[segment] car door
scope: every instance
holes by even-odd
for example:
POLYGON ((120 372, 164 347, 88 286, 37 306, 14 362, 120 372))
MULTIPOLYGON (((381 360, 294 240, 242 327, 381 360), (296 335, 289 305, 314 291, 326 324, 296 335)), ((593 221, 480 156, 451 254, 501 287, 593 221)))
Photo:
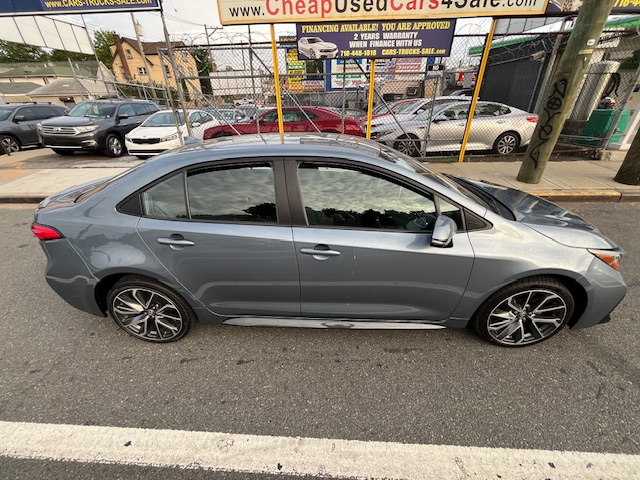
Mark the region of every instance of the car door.
POLYGON ((447 319, 454 310, 466 288, 474 257, 467 233, 462 231, 455 235, 452 248, 440 248, 429 246, 438 211, 455 218, 462 228, 460 209, 453 204, 395 178, 367 168, 357 167, 338 159, 290 161, 286 166, 291 205, 299 205, 294 217, 293 239, 299 266, 301 287, 301 314, 306 317, 353 318, 379 320, 419 320, 437 322, 447 319))
POLYGON ((117 114, 118 122, 118 130, 124 135, 128 133, 135 128, 140 125, 145 117, 141 115, 136 114, 132 104, 123 104, 119 106, 117 114), (122 116, 126 116, 126 118, 121 118, 122 116))
POLYGON ((451 105, 437 114, 431 124, 429 131, 429 137, 427 147, 429 151, 460 151, 468 116, 469 108, 469 103, 451 105))
POLYGON ((17 109, 13 117, 12 131, 19 140, 22 145, 31 145, 39 142, 37 134, 37 123, 40 121, 33 107, 23 107, 17 109))
POLYGON ((261 133, 269 133, 278 132, 279 128, 278 121, 278 115, 277 111, 273 111, 266 114, 260 119, 259 124, 259 128, 261 133))
POLYGON ((286 111, 283 113, 284 131, 287 132, 298 132, 319 131, 314 127, 313 121, 317 116, 309 111, 295 110, 293 111, 286 111))
POLYGON ((470 131, 468 143, 468 148, 478 150, 488 150, 492 148, 495 140, 500 134, 509 129, 504 115, 509 110, 499 104, 487 102, 479 102, 476 109, 470 131))
POLYGON ((211 166, 176 173, 145 190, 141 195, 144 214, 138 225, 138 231, 148 247, 178 281, 214 313, 225 316, 253 315, 266 316, 299 316, 299 277, 288 210, 280 180, 276 192, 276 178, 282 178, 280 160, 244 161, 230 164, 211 166))

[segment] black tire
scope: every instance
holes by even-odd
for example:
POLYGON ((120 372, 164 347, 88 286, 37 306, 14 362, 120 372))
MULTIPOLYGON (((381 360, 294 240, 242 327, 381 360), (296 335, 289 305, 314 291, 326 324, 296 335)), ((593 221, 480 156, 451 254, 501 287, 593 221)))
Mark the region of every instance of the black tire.
POLYGON ((517 151, 520 146, 521 139, 518 133, 514 132, 505 132, 498 137, 495 141, 493 147, 493 152, 497 154, 505 155, 509 155, 517 151))
POLYGON ((166 343, 176 341, 185 336, 196 321, 196 317, 193 311, 186 301, 178 294, 161 283, 144 277, 130 276, 125 276, 114 285, 107 295, 107 305, 109 313, 119 327, 136 338, 155 343, 166 343))
POLYGON ((116 158, 114 157, 119 157, 124 154, 125 149, 124 144, 122 140, 118 135, 114 134, 108 134, 105 139, 105 145, 104 154, 109 157, 116 158))
POLYGON ((15 153, 21 150, 21 144, 19 140, 11 135, 0 135, 0 140, 5 148, 2 151, 3 154, 6 151, 8 153, 15 153))
POLYGON ((62 156, 69 156, 74 154, 75 153, 74 150, 58 149, 52 149, 54 153, 55 153, 62 156))
POLYGON ((413 135, 409 134, 407 135, 403 135, 397 139, 394 145, 394 149, 409 156, 414 157, 419 157, 421 152, 420 151, 420 142, 418 138, 413 135))
POLYGON ((146 160, 148 159, 152 157, 148 155, 136 155, 137 158, 141 160, 146 160))
POLYGON ((548 339, 559 332, 568 322, 573 315, 575 303, 572 295, 566 286, 552 277, 544 276, 536 276, 517 281, 497 291, 481 306, 472 319, 471 324, 480 337, 487 341, 506 347, 521 347, 535 344, 548 339))

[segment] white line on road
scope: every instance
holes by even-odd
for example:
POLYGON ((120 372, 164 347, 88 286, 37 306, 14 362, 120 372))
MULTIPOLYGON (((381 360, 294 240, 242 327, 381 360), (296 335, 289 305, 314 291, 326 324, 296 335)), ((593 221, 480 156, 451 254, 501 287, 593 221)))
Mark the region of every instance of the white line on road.
POLYGON ((640 456, 616 454, 409 444, 344 440, 263 436, 189 431, 9 422, 0 422, 0 456, 16 458, 194 469, 262 474, 312 475, 330 477, 376 479, 465 479, 469 478, 568 479, 640 479, 640 456))

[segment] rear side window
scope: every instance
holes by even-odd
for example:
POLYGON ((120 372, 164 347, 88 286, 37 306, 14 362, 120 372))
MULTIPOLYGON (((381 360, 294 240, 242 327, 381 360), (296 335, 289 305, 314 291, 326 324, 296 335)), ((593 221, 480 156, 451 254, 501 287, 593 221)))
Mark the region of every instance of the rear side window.
POLYGON ((134 110, 130 104, 123 104, 125 105, 121 105, 118 113, 119 115, 123 115, 134 116, 135 114, 134 110))
POLYGON ((185 194, 184 173, 176 174, 154 185, 142 193, 143 214, 148 216, 169 219, 186 219, 206 221, 277 224, 278 220, 276 205, 275 178, 272 165, 265 163, 192 171, 187 174, 187 193, 185 194), (187 197, 189 206, 187 210, 187 197))
POLYGON ((132 106, 133 110, 135 113, 135 115, 146 115, 149 111, 148 106, 145 104, 133 104, 132 106))

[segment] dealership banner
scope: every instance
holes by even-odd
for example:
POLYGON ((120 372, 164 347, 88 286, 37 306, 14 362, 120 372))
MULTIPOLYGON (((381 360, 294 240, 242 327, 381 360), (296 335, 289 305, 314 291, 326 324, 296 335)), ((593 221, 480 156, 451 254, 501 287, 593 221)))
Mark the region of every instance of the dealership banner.
MULTIPOLYGON (((544 16, 573 16, 577 14, 583 3, 583 0, 550 0, 544 16)), ((633 14, 640 14, 640 0, 616 0, 611 13, 614 15, 633 14)))
POLYGON ((391 22, 350 22, 311 24, 296 24, 299 59, 323 59, 388 58, 436 56, 441 57, 450 55, 455 27, 455 20, 444 20, 391 22))
POLYGON ((0 0, 0 16, 32 15, 79 14, 117 12, 161 10, 160 0, 0 0))
POLYGON ((272 23, 291 23, 341 21, 374 21, 445 18, 493 16, 512 16, 519 15, 532 16, 544 14, 549 0, 217 0, 222 25, 272 23))

